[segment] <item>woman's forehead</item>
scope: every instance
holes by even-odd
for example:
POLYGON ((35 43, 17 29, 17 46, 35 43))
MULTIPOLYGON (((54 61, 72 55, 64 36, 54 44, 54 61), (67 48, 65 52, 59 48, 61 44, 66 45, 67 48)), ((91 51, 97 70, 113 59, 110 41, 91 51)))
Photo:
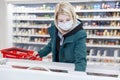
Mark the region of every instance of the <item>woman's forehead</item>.
POLYGON ((58 19, 62 19, 71 18, 69 15, 63 14, 59 14, 58 17, 58 19))

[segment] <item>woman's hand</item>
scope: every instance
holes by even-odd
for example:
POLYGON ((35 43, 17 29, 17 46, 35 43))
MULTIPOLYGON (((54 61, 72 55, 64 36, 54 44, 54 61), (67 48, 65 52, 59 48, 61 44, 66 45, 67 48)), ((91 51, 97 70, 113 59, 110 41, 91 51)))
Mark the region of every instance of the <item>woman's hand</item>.
POLYGON ((38 52, 36 51, 34 51, 33 56, 38 56, 38 52))

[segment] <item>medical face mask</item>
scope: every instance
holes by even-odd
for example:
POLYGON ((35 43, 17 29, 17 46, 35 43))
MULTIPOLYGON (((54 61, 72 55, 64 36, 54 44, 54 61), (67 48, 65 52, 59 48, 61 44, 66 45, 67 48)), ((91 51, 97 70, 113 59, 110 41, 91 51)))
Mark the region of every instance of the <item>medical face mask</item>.
POLYGON ((58 28, 59 26, 62 30, 66 30, 66 31, 72 28, 73 22, 71 19, 70 21, 64 22, 66 23, 60 22, 58 22, 58 28))

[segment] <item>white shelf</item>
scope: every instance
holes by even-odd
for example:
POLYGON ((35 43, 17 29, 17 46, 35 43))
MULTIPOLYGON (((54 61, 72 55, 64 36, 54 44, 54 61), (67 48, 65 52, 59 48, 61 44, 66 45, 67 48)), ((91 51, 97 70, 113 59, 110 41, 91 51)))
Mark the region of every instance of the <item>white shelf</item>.
POLYGON ((102 60, 107 59, 113 60, 118 59, 120 58, 109 57, 105 56, 106 57, 100 56, 87 56, 87 58, 96 59, 104 59, 102 60))
MULTIPOLYGON (((105 21, 118 20, 119 22, 120 18, 110 17, 112 18, 79 18, 83 21, 105 21)), ((51 18, 44 18, 38 19, 34 18, 36 19, 25 18, 19 19, 20 18, 16 19, 13 20, 21 20, 34 21, 53 21, 55 19, 51 18)))
MULTIPOLYGON (((32 4, 45 3, 53 3, 64 2, 66 0, 4 0, 9 3, 12 3, 17 4, 15 3, 20 4, 31 4, 32 2, 32 4)), ((102 2, 100 1, 105 2, 109 0, 106 0, 69 0, 69 2, 73 3, 80 2, 84 2, 88 3, 93 2, 102 2)), ((117 0, 110 0, 108 1, 110 2, 115 1, 117 0)))
POLYGON ((116 60, 120 60, 120 57, 117 57, 116 60))
POLYGON ((120 48, 120 45, 97 45, 91 44, 87 44, 87 47, 92 47, 105 48, 120 48))
POLYGON ((120 36, 97 36, 91 35, 93 36, 87 36, 87 38, 98 39, 120 39, 120 36))
POLYGON ((94 30, 99 29, 120 29, 120 25, 119 27, 115 26, 117 27, 113 26, 114 27, 110 26, 83 26, 84 29, 96 29, 94 30))
MULTIPOLYGON (((88 44, 87 43, 87 47, 96 47, 109 48, 120 48, 120 46, 118 45, 111 45, 113 46, 109 45, 94 45, 90 44, 92 45, 88 44)), ((14 42, 12 43, 21 44, 37 44, 46 45, 48 43, 46 42, 14 42)))
MULTIPOLYGON (((120 12, 120 9, 97 9, 93 10, 74 10, 78 13, 85 12, 120 12)), ((19 11, 13 11, 13 13, 54 13, 56 11, 52 10, 40 10, 28 11, 24 11, 26 10, 22 11, 18 10, 19 11)))
POLYGON ((23 18, 21 19, 14 19, 12 20, 17 20, 30 21, 53 21, 55 19, 51 18, 47 18, 35 19, 37 18, 33 19, 27 18, 23 18))
POLYGON ((77 10, 75 11, 80 13, 83 12, 120 12, 120 9, 96 9, 92 10, 77 10))
POLYGON ((112 17, 110 18, 80 18, 81 20, 86 21, 105 21, 118 20, 119 22, 120 18, 112 17))
POLYGON ((13 11, 13 13, 54 13, 54 10, 39 10, 29 11, 29 8, 28 11, 23 10, 25 11, 13 11))
POLYGON ((14 24, 13 28, 37 28, 35 29, 42 28, 48 28, 50 26, 43 26, 45 25, 41 26, 42 25, 38 26, 40 25, 28 26, 30 25, 24 26, 25 25, 21 26, 15 26, 14 24))
POLYGON ((13 34, 13 36, 22 36, 35 37, 50 37, 50 35, 37 35, 27 34, 21 35, 23 34, 13 34))
MULTIPOLYGON (((114 27, 110 26, 83 26, 84 29, 96 29, 94 30, 99 29, 120 29, 120 26, 112 26, 114 27)), ((15 26, 12 28, 48 28, 50 26, 43 27, 45 26, 15 26)))
POLYGON ((14 42, 12 43, 19 44, 32 44, 43 45, 47 45, 48 42, 14 42))

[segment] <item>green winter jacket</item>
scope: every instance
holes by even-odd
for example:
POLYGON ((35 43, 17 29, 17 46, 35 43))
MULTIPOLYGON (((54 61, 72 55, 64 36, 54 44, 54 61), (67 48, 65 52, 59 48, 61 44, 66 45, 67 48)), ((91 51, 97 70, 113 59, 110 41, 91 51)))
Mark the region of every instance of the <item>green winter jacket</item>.
MULTIPOLYGON (((85 71, 86 69, 86 63, 87 65, 86 56, 86 34, 85 30, 78 30, 76 33, 68 37, 66 37, 63 43, 63 44, 60 49, 59 54, 59 62, 72 63, 76 64, 75 65, 75 71, 85 71)), ((56 53, 57 55, 56 50, 56 42, 57 44, 56 39, 56 35, 57 37, 56 31, 57 31, 55 26, 54 23, 52 23, 50 28, 48 28, 48 31, 50 35, 51 39, 49 43, 42 49, 39 51, 38 52, 40 57, 43 57, 47 55, 52 51, 52 59, 55 63, 56 61, 56 53)))

